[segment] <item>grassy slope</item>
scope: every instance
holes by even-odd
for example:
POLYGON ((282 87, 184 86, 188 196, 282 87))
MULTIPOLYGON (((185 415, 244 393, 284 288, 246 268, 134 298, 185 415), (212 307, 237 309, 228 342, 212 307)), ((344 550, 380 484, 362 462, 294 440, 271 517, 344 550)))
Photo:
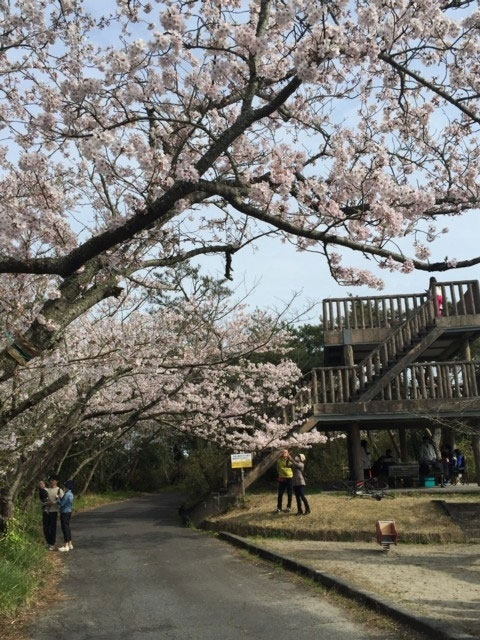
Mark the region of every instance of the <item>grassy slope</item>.
MULTIPOLYGON (((234 509, 211 521, 215 529, 231 531, 246 535, 280 536, 324 540, 370 540, 375 534, 375 521, 394 519, 403 542, 463 542, 463 536, 459 528, 433 499, 443 498, 438 493, 434 495, 423 494, 399 495, 393 499, 384 499, 379 502, 369 498, 357 498, 352 500, 343 495, 332 493, 317 494, 309 496, 312 512, 309 516, 295 516, 295 508, 289 513, 274 514, 275 497, 271 492, 247 496, 245 508, 234 509)), ((451 495, 445 496, 448 501, 478 500, 480 496, 451 495)))

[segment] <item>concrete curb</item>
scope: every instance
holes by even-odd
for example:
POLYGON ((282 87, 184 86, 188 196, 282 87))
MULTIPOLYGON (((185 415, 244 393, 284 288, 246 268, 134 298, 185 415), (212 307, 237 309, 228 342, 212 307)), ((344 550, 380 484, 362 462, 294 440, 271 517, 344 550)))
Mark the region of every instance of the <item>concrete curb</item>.
POLYGON ((451 628, 428 617, 415 614, 409 610, 392 602, 385 598, 369 591, 364 590, 346 581, 331 574, 319 571, 313 568, 254 544, 242 537, 226 532, 219 532, 219 538, 255 554, 264 559, 280 564, 284 568, 303 575, 329 588, 333 588, 340 593, 374 610, 382 613, 408 626, 413 629, 437 640, 478 640, 478 637, 451 628))

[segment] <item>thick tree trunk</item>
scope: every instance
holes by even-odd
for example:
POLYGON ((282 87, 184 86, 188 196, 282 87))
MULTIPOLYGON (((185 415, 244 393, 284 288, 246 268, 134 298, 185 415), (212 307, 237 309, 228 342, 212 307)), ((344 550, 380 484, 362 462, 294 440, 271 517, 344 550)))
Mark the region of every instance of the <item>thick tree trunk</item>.
POLYGON ((4 488, 0 489, 0 534, 5 534, 7 531, 9 522, 13 516, 14 509, 14 505, 12 496, 11 491, 9 487, 4 488))
POLYGON ((61 297, 55 300, 47 300, 43 306, 39 315, 46 319, 40 323, 37 318, 23 335, 14 336, 14 342, 0 352, 0 369, 2 373, 0 381, 5 381, 11 378, 19 366, 22 366, 31 359, 45 352, 53 349, 62 337, 65 330, 75 319, 103 300, 109 297, 118 297, 122 291, 117 285, 117 277, 113 276, 100 284, 90 285, 96 272, 101 269, 101 261, 92 261, 82 273, 76 273, 66 278, 60 287, 61 297), (22 354, 27 354, 26 360, 22 354))

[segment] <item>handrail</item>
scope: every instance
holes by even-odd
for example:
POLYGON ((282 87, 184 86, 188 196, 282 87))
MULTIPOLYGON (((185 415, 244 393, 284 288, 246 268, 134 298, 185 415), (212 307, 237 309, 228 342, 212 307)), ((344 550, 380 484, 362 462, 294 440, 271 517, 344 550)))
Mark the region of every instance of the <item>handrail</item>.
MULTIPOLYGON (((368 329, 389 328, 402 321, 418 308, 418 304, 424 304, 428 294, 428 292, 394 295, 368 296, 337 298, 328 298, 323 301, 323 323, 325 331, 338 331, 344 329, 368 329)), ((442 292, 444 312, 445 316, 466 315, 470 313, 480 314, 480 290, 478 281, 474 280, 436 282, 435 286, 440 288, 442 292)))
POLYGON ((404 370, 391 381, 386 386, 375 398, 375 400, 430 399, 474 398, 479 396, 474 362, 465 360, 457 361, 414 363, 407 365, 404 370))
MULTIPOLYGON (((374 400, 437 399, 449 399, 478 397, 479 391, 476 376, 476 367, 480 368, 475 362, 466 360, 456 360, 440 362, 416 362, 406 365, 405 369, 392 380, 375 396, 374 400)), ((315 404, 337 404, 351 401, 355 393, 359 388, 359 380, 356 374, 356 367, 339 367, 317 368, 312 370, 311 388, 308 392, 309 401, 315 404)))
MULTIPOLYGON (((325 298, 323 302, 339 302, 357 300, 365 300, 369 299, 373 300, 390 299, 395 299, 401 297, 414 297, 427 296, 427 291, 421 293, 393 294, 382 295, 350 296, 338 298, 325 298)), ((463 280, 457 281, 436 282, 436 286, 444 285, 442 286, 453 285, 473 285, 479 282, 476 280, 463 280)))

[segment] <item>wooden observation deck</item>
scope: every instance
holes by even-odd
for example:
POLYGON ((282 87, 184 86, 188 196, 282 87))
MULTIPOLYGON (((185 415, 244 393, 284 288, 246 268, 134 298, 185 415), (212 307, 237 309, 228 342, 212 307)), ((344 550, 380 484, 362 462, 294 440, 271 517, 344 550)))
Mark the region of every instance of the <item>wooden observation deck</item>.
MULTIPOLYGON (((480 416, 480 383, 471 355, 471 344, 480 334, 480 288, 477 280, 436 283, 436 290, 415 294, 327 299, 323 303, 323 319, 325 342, 325 366, 311 371, 305 378, 305 387, 286 410, 285 421, 304 416, 305 420, 298 431, 305 432, 317 427, 321 431, 347 431, 351 464, 356 467, 355 476, 361 476, 356 462, 360 445, 360 430, 399 428, 400 446, 405 450, 405 429, 425 427, 441 418, 443 424, 453 419, 470 420, 477 426, 480 416), (441 290, 443 308, 439 309, 437 296, 441 290)), ((279 455, 273 451, 249 475, 252 483, 279 455)))

